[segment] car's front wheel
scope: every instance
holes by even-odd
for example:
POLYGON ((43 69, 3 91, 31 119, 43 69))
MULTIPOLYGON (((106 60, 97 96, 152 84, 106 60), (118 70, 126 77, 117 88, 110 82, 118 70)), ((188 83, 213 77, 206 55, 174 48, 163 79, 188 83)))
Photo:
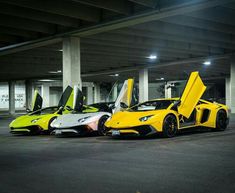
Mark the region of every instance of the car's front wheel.
POLYGON ((216 121, 216 126, 215 130, 218 131, 224 131, 227 127, 228 117, 227 119, 227 114, 224 110, 220 110, 217 112, 216 121))
POLYGON ((109 117, 110 116, 105 115, 103 116, 99 119, 98 128, 98 134, 101 135, 106 135, 106 130, 107 132, 105 125, 105 123, 109 117))
POLYGON ((171 115, 167 115, 164 120, 163 123, 163 136, 166 137, 170 138, 175 136, 177 132, 178 128, 177 127, 178 123, 177 125, 177 120, 175 116, 170 114, 171 115))

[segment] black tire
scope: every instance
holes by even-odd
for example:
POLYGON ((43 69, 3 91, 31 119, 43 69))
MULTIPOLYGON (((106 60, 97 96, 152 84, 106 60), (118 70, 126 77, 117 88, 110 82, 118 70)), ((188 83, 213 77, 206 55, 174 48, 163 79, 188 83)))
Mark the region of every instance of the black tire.
POLYGON ((51 132, 55 129, 51 127, 52 120, 53 122, 55 118, 56 119, 58 117, 53 117, 49 120, 48 125, 48 130, 46 132, 47 134, 51 134, 51 132))
POLYGON ((109 117, 110 116, 105 115, 103 116, 99 119, 98 128, 98 134, 101 135, 106 135, 107 130, 105 126, 105 123, 109 117))
POLYGON ((223 131, 227 128, 228 120, 227 114, 224 110, 220 110, 217 112, 216 121, 216 126, 215 131, 223 131))
POLYGON ((176 134, 178 130, 178 126, 176 117, 173 115, 170 114, 166 116, 163 122, 163 136, 169 138, 174 137, 176 134))

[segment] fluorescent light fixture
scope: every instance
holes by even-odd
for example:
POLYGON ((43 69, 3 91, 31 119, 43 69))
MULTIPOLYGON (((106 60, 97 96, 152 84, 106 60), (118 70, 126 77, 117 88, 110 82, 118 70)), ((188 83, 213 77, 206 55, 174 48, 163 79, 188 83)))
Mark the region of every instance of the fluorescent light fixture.
POLYGON ((146 58, 153 60, 157 59, 157 55, 151 55, 147 57, 146 58))
POLYGON ((162 76, 161 78, 157 78, 156 80, 164 80, 164 78, 162 76))
POLYGON ((208 61, 204 61, 203 64, 206 65, 211 65, 211 61, 207 60, 208 61))
POLYGON ((62 73, 62 70, 59 70, 55 71, 49 71, 49 73, 54 74, 62 73))
POLYGON ((38 81, 43 82, 51 82, 56 80, 48 79, 42 79, 38 81))
POLYGON ((117 77, 120 75, 116 73, 117 74, 112 74, 108 76, 117 77))

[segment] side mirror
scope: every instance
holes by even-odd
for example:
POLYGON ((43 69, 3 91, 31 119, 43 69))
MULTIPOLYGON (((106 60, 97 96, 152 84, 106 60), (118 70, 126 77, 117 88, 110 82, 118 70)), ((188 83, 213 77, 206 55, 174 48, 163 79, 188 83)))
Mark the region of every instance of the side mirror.
POLYGON ((178 106, 181 104, 181 100, 178 100, 177 102, 176 100, 171 108, 171 110, 173 110, 177 111, 178 110, 178 106))
POLYGON ((128 108, 128 107, 124 102, 120 102, 120 107, 124 109, 128 108))
POLYGON ((66 106, 66 110, 71 111, 73 110, 70 106, 66 106))

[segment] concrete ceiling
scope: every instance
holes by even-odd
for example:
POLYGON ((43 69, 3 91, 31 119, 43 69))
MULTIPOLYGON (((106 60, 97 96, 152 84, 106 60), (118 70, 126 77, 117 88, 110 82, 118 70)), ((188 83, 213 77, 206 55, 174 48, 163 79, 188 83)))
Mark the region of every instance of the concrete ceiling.
POLYGON ((61 78, 61 74, 51 74, 50 71, 62 70, 62 38, 69 35, 81 37, 81 58, 83 81, 109 81, 118 78, 109 76, 109 74, 119 73, 123 78, 131 76, 138 77, 138 69, 144 67, 150 68, 150 82, 162 77, 169 80, 184 79, 190 71, 199 70, 204 77, 211 78, 225 77, 229 75, 230 65, 230 55, 235 52, 235 21, 231 18, 235 18, 235 0, 226 0, 222 1, 214 0, 160 0, 116 0, 111 1, 101 0, 62 0, 58 1, 0 0, 0 80, 40 78, 61 78), (213 63, 209 66, 201 65, 207 58, 213 63), (155 54, 159 57, 153 61, 147 58, 151 54, 155 54))

